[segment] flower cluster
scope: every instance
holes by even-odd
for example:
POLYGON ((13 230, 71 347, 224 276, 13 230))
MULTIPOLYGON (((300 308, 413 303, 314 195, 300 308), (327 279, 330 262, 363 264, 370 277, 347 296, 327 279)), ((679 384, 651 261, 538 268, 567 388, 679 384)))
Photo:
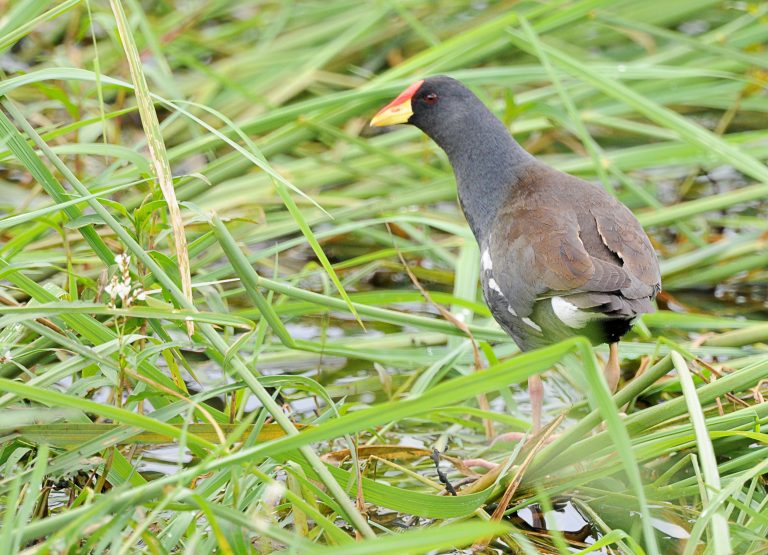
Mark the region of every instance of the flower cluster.
POLYGON ((123 309, 129 307, 136 301, 143 301, 147 295, 139 283, 133 284, 130 273, 130 255, 126 254, 119 254, 115 256, 115 262, 118 267, 119 274, 114 275, 105 287, 105 292, 109 295, 110 299, 109 303, 111 307, 115 307, 117 299, 120 298, 123 309))

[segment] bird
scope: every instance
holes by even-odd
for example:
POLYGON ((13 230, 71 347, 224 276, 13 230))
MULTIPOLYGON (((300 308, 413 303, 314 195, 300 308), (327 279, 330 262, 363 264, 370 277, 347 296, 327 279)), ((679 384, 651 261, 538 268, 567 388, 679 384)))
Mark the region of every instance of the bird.
MULTIPOLYGON (((618 343, 640 315, 655 311, 654 301, 662 286, 657 256, 646 233, 630 210, 601 186, 560 171, 531 155, 515 140, 505 125, 463 83, 448 76, 433 76, 411 84, 372 118, 370 126, 409 124, 421 130, 446 153, 456 180, 459 203, 480 249, 480 278, 484 298, 495 320, 523 352, 535 349, 575 336, 584 336, 594 345, 609 343, 609 356, 603 372, 609 387, 615 393, 620 377, 618 343)), ((538 374, 529 379, 533 431, 541 426, 543 387, 538 374)))

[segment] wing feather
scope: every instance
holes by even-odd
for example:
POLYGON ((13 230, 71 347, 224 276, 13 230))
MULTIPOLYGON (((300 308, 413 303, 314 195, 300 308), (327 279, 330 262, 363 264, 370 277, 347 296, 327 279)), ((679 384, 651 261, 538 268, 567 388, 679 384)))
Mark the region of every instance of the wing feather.
POLYGON ((554 296, 564 296, 581 309, 604 314, 608 317, 633 317, 640 313, 653 311, 652 300, 660 289, 660 275, 655 253, 643 229, 629 210, 604 190, 574 177, 552 170, 563 183, 557 183, 551 178, 512 196, 499 211, 493 233, 489 240, 490 255, 494 261, 494 277, 512 307, 520 318, 530 316, 537 301, 554 296), (584 187, 594 187, 590 195, 584 195, 584 187))

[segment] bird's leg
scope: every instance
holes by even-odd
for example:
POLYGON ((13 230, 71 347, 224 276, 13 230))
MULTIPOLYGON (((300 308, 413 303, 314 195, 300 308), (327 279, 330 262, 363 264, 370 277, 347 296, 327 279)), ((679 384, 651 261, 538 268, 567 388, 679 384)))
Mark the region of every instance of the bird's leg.
POLYGON ((604 369, 604 374, 610 391, 614 393, 617 388, 620 376, 620 368, 618 348, 618 343, 611 343, 609 346, 609 357, 604 369))
POLYGON ((531 403, 532 419, 532 431, 534 434, 538 433, 541 427, 543 395, 543 385, 539 375, 533 375, 528 378, 528 386, 531 403))

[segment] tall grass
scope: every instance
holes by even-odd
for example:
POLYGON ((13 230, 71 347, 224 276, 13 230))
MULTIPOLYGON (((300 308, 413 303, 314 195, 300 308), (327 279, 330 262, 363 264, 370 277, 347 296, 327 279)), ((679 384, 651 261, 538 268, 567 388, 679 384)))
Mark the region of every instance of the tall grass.
POLYGON ((475 551, 537 553, 764 553, 768 548, 764 382, 768 377, 766 210, 768 183, 767 7, 759 3, 566 0, 477 4, 459 1, 323 2, 41 2, 11 2, 0 23, 0 375, 0 537, 9 552, 134 553, 437 553, 474 545, 475 551), (531 152, 560 169, 600 182, 636 212, 660 254, 664 285, 657 313, 645 316, 621 347, 626 382, 613 398, 602 381, 597 360, 606 350, 576 339, 522 355, 493 321, 477 289, 477 247, 457 206, 451 170, 443 154, 412 127, 377 133, 366 125, 374 111, 416 78, 448 72, 473 88, 531 152), (493 435, 528 431, 530 418, 523 383, 534 373, 545 373, 547 420, 562 422, 547 442, 492 442, 493 435), (575 507, 589 528, 581 537, 555 525, 549 533, 520 519, 541 508, 548 523, 562 506, 575 507), (430 455, 435 447, 444 453, 439 465, 460 495, 446 495, 430 455), (473 339, 485 367, 476 369, 473 339))

